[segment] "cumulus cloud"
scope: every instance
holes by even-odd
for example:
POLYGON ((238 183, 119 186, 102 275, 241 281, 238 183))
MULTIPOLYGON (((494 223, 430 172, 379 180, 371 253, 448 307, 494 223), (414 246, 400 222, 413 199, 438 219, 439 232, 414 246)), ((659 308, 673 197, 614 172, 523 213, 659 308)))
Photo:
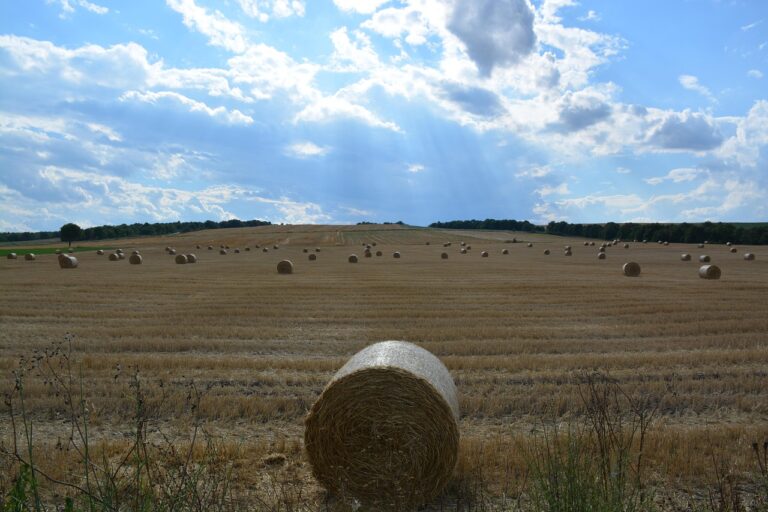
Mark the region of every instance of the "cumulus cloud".
POLYGON ((657 185, 665 182, 666 181, 670 181, 674 183, 680 183, 692 181, 705 173, 702 170, 693 168, 678 168, 669 171, 665 176, 649 178, 644 180, 647 183, 651 185, 657 185))
POLYGON ((389 2, 391 0, 333 0, 335 5, 342 11, 353 12, 364 14, 369 14, 374 12, 381 6, 389 2))
POLYGON ((422 172, 426 170, 426 168, 424 165, 416 163, 412 163, 412 164, 407 165, 407 171, 411 173, 418 173, 422 172))
POLYGON ((213 108, 202 102, 197 101, 178 93, 169 91, 155 92, 149 92, 129 91, 120 96, 120 101, 127 101, 132 100, 151 104, 155 104, 165 102, 172 102, 177 103, 183 106, 190 112, 200 112, 228 124, 240 124, 249 125, 254 122, 253 118, 244 114, 237 109, 229 110, 222 106, 213 108))
POLYGON ((479 87, 470 87, 457 84, 447 84, 443 89, 448 100, 458 105, 461 109, 474 115, 486 117, 491 117, 502 113, 504 109, 500 99, 498 95, 492 91, 479 87))
POLYGON ((604 96, 591 91, 580 91, 572 94, 569 90, 561 99, 559 103, 558 121, 551 126, 557 131, 566 133, 578 131, 604 120, 610 116, 612 112, 612 108, 604 96))
POLYGON ((708 88, 701 84, 696 76, 690 75, 679 75, 679 81, 683 88, 696 92, 700 94, 712 102, 716 102, 716 99, 708 88))
POLYGON ((718 128, 707 115, 686 110, 680 113, 669 113, 652 129, 648 138, 648 143, 653 147, 665 150, 696 151, 704 151, 716 149, 723 143, 723 137, 718 128))
POLYGON ((448 27, 465 45, 469 55, 478 67, 481 74, 488 77, 496 66, 502 67, 514 65, 533 51, 536 40, 533 28, 534 15, 531 7, 527 0, 457 0, 448 27))
POLYGON ((379 66, 379 59, 377 54, 373 48, 370 39, 363 32, 359 31, 354 32, 355 41, 350 38, 347 27, 342 27, 331 33, 330 37, 334 47, 334 52, 331 59, 336 65, 336 71, 365 71, 379 66))
POLYGON ((184 25, 199 32, 207 37, 211 45, 218 46, 235 53, 243 53, 248 46, 244 28, 238 23, 227 18, 218 10, 211 12, 195 3, 195 0, 165 0, 168 6, 182 15, 184 25))
POLYGON ((332 148, 325 146, 320 146, 308 141, 303 141, 301 142, 297 142, 289 145, 285 148, 287 153, 292 156, 299 158, 319 157, 328 154, 332 148))
POLYGON ((763 74, 760 70, 755 69, 751 69, 746 73, 749 77, 758 79, 762 79, 764 75, 763 74))
POLYGON ((245 14, 260 21, 265 22, 269 20, 271 15, 278 18, 286 18, 294 15, 299 16, 304 16, 306 7, 303 0, 237 0, 241 8, 245 14))
POLYGON ((61 18, 65 18, 76 11, 76 5, 92 13, 99 15, 103 15, 109 13, 109 8, 90 2, 87 0, 46 0, 46 3, 51 4, 56 3, 60 5, 62 10, 60 16, 61 18))
POLYGON ((374 127, 387 129, 396 132, 401 132, 402 130, 396 123, 382 120, 375 114, 366 108, 358 104, 353 103, 339 95, 334 95, 321 98, 307 106, 295 116, 294 121, 299 122, 327 122, 337 119, 350 119, 365 123, 370 126, 374 127))

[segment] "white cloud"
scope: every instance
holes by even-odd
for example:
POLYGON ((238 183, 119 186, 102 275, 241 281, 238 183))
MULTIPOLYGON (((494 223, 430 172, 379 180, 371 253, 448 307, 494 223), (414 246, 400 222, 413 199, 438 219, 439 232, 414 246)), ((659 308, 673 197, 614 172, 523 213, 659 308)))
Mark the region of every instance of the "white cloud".
POLYGON ((619 167, 614 171, 619 174, 630 174, 632 171, 630 169, 623 167, 619 167))
POLYGON ((374 127, 387 129, 399 133, 402 131, 396 123, 383 120, 369 110, 362 106, 351 102, 339 95, 334 95, 321 98, 307 106, 295 116, 294 122, 328 122, 335 119, 351 119, 359 121, 374 127))
POLYGON ((273 222, 283 222, 289 224, 309 224, 330 223, 333 219, 329 214, 325 213, 320 205, 310 202, 297 202, 285 197, 276 200, 260 197, 253 197, 247 200, 270 205, 278 211, 279 217, 268 218, 273 222))
POLYGON ((88 11, 98 15, 103 15, 109 13, 109 8, 90 2, 87 0, 46 0, 47 5, 56 3, 60 5, 62 9, 60 16, 60 18, 65 18, 76 11, 74 4, 88 11))
POLYGON ((228 60, 230 70, 228 74, 234 83, 250 88, 248 92, 256 99, 264 100, 269 99, 278 91, 283 91, 289 94, 293 102, 301 103, 321 96, 312 84, 316 75, 320 69, 319 65, 309 62, 298 63, 285 53, 264 44, 257 44, 249 47, 247 51, 228 60))
POLYGON ((249 125, 254 122, 253 118, 244 114, 237 109, 229 110, 222 106, 212 108, 202 102, 197 101, 175 92, 168 91, 156 92, 149 92, 129 91, 120 96, 120 101, 126 101, 133 100, 151 104, 155 104, 168 101, 178 103, 184 106, 190 112, 200 112, 228 124, 242 124, 249 125))
POLYGON ((320 146, 308 141, 301 142, 297 142, 290 145, 285 148, 288 154, 295 157, 300 158, 317 157, 324 156, 330 152, 331 148, 326 146, 320 146))
POLYGON ((762 79, 764 75, 763 74, 760 70, 755 69, 751 69, 746 73, 749 77, 758 79, 762 79))
POLYGON ((760 161, 761 154, 768 145, 768 100, 761 100, 756 102, 745 117, 736 119, 736 133, 725 141, 718 152, 718 156, 742 166, 754 168, 760 161))
POLYGON ((580 21, 600 21, 601 19, 600 15, 595 11, 593 10, 589 10, 586 15, 582 16, 578 18, 580 21))
POLYGON ((550 195, 566 195, 570 193, 567 183, 561 183, 560 185, 554 186, 546 185, 535 190, 534 192, 538 194, 542 198, 546 197, 550 195))
POLYGON ((745 25, 741 27, 741 30, 746 32, 755 28, 764 22, 762 21, 764 20, 758 20, 758 21, 745 25))
POLYGON ((271 15, 277 18, 284 18, 296 15, 300 17, 304 16, 306 8, 304 0, 237 0, 241 8, 245 14, 262 22, 268 21, 271 15))
POLYGON ((379 66, 380 65, 378 56, 372 46, 369 38, 362 31, 354 31, 355 41, 350 39, 347 27, 342 27, 331 33, 330 37, 334 47, 334 52, 331 59, 336 65, 336 71, 365 71, 379 66))
POLYGON ((705 173, 702 170, 693 168, 678 168, 669 171, 666 176, 649 178, 643 180, 647 183, 653 185, 657 185, 669 180, 674 183, 679 183, 692 181, 705 173))
POLYGON ((243 26, 227 18, 218 10, 210 12, 205 8, 197 5, 194 0, 165 0, 168 6, 182 15, 184 25, 199 32, 207 37, 211 45, 218 46, 235 53, 243 53, 247 47, 247 40, 243 26))
POLYGON ((334 3, 340 10, 350 12, 355 12, 363 14, 369 14, 374 12, 381 6, 389 2, 391 0, 333 0, 334 3))
POLYGON ((541 178, 549 175, 552 173, 552 169, 548 166, 536 166, 517 173, 516 172, 515 177, 520 178, 541 178))
POLYGON ((422 172, 426 170, 426 168, 424 165, 416 163, 412 163, 407 165, 407 171, 411 173, 418 173, 422 172))
POLYGON ((696 76, 690 75, 679 75, 679 81, 683 88, 696 92, 707 98, 709 100, 716 103, 716 99, 713 95, 709 89, 701 84, 696 76))

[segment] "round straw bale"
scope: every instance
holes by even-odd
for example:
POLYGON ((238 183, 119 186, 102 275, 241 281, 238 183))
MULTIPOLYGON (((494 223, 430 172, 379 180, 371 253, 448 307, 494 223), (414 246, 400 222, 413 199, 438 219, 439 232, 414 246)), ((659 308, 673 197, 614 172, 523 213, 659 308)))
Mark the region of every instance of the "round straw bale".
POLYGON ((703 243, 699 243, 697 247, 700 248, 704 248, 704 244, 703 243))
POLYGON ((527 242, 527 247, 530 248, 534 247, 533 246, 533 244, 529 242, 528 244, 527 242))
POLYGON ((686 253, 682 254, 681 255, 681 261, 691 261, 691 255, 686 253))
POLYGON ((585 246, 589 246, 589 242, 587 241, 586 241, 582 244, 585 246))
POLYGON ((260 247, 260 245, 259 244, 255 244, 255 249, 259 249, 260 247))
POLYGON ((749 261, 754 261, 755 259, 755 255, 752 253, 745 253, 744 256, 744 260, 749 261))
POLYGON ((198 259, 196 255, 193 253, 191 253, 186 255, 187 261, 187 263, 192 264, 197 263, 198 259))
POLYGON ((176 264, 187 264, 188 262, 186 255, 180 254, 176 256, 175 259, 176 264))
POLYGON ((227 245, 226 244, 224 248, 228 250, 230 249, 230 246, 227 245))
POLYGON ((119 257, 117 253, 111 253, 108 258, 110 262, 111 261, 118 261, 119 259, 119 257))
POLYGON ((461 243, 460 241, 460 246, 463 247, 464 247, 466 246, 466 242, 462 241, 461 243))
POLYGON ((351 263, 358 263, 358 256, 354 254, 351 254, 348 258, 348 262, 351 263))
POLYGON ((364 257, 368 258, 372 257, 372 253, 370 249, 366 249, 364 252, 364 257))
POLYGON ((602 246, 598 249, 599 253, 605 253, 606 248, 602 246))
POLYGON ((709 244, 710 243, 707 239, 706 241, 705 239, 704 244, 709 244))
POLYGON ((201 249, 201 246, 200 245, 196 245, 196 249, 199 250, 201 249))
POLYGON ((593 241, 592 241, 588 244, 591 246, 595 246, 595 242, 593 241))
POLYGON ((227 250, 222 248, 219 250, 219 254, 221 255, 225 255, 227 254, 227 250))
POLYGON ((624 249, 628 249, 630 248, 629 244, 625 243, 623 246, 624 249))
POLYGON ((567 256, 572 256, 572 251, 570 249, 567 249, 564 251, 564 255, 567 256))
POLYGON ((220 249, 224 249, 226 247, 223 245, 224 244, 220 245, 220 249))
POLYGON ((642 242, 643 244, 647 244, 648 243, 646 239, 645 238, 642 242))
POLYGON ((628 262, 623 265, 622 269, 625 276, 630 277, 638 277, 641 272, 641 268, 639 264, 635 262, 628 262))
POLYGON ((28 261, 33 261, 37 258, 36 257, 34 253, 29 253, 25 254, 25 260, 28 261))
POLYGON ((171 247, 167 246, 166 246, 164 250, 167 252, 171 250, 171 247))
POLYGON ((700 255, 698 259, 699 259, 699 262, 706 263, 710 262, 711 261, 710 256, 706 255, 700 255))
POLYGON ((319 248, 315 248, 315 252, 317 253, 321 252, 321 249, 319 248))
POLYGON ((726 242, 726 246, 730 247, 732 244, 731 242, 726 242))
POLYGON ((277 272, 280 274, 292 274, 294 269, 293 263, 289 260, 283 260, 278 263, 277 268, 277 272))
POLYGON ((96 251, 96 254, 99 255, 104 255, 104 250, 100 249, 96 251))
POLYGON ((393 254, 393 258, 397 259, 401 258, 401 253, 397 251, 396 250, 393 254))
POLYGON ((117 248, 116 250, 115 248, 115 252, 119 254, 124 252, 121 248, 117 248))
POLYGON ((507 249, 503 249, 502 252, 503 255, 507 255, 509 254, 509 250, 507 249))
POLYGON ((268 251, 268 248, 266 247, 265 247, 261 250, 265 253, 269 252, 268 251))
POLYGON ((667 241, 665 241, 663 245, 665 246, 669 246, 669 242, 667 241))
POLYGON ((17 254, 15 253, 8 253, 7 255, 7 259, 11 260, 12 259, 17 259, 17 254))
POLYGON ((251 248, 250 247, 245 247, 245 251, 249 251, 247 252, 251 251, 251 248))
POLYGON ((550 254, 550 250, 549 249, 545 249, 544 251, 544 255, 548 255, 550 254))
POLYGON ((303 251, 303 253, 307 253, 309 252, 308 248, 304 248, 303 251))
POLYGON ((489 256, 489 255, 487 251, 482 251, 481 253, 481 257, 486 258, 489 256))
POLYGON ((383 256, 383 254, 381 250, 377 250, 379 251, 376 251, 376 256, 379 257, 383 256))
POLYGON ((273 244, 273 249, 275 250, 279 249, 279 247, 276 243, 274 246, 273 244))
POLYGON ((471 245, 467 245, 466 248, 468 251, 472 249, 472 246, 471 245))
POLYGON ((467 250, 466 248, 462 248, 460 251, 461 254, 467 254, 467 250))
POLYGON ((447 242, 443 244, 444 248, 445 246, 446 248, 451 246, 452 244, 451 242, 447 242))
POLYGON ((234 251, 235 254, 239 254, 240 253, 240 249, 239 248, 235 248, 234 251))
POLYGON ((129 258, 129 263, 133 265, 137 265, 142 264, 142 256, 139 254, 132 254, 129 258))
POLYGON ((372 242, 372 246, 375 246, 373 247, 377 246, 377 243, 376 242, 372 242))
POLYGON ((448 370, 433 354, 413 344, 396 341, 386 341, 369 346, 355 355, 336 373, 312 407, 305 421, 305 445, 313 473, 318 480, 332 492, 345 493, 376 509, 393 508, 411 510, 435 498, 450 480, 458 459, 459 435, 459 408, 456 387, 448 370))
POLYGON ((310 261, 314 261, 318 258, 317 257, 315 253, 310 253, 312 254, 309 254, 308 258, 310 261))
POLYGON ((735 247, 731 247, 730 250, 731 253, 737 253, 737 248, 735 247))
POLYGON ((606 259, 606 253, 602 252, 599 252, 598 255, 598 259, 602 260, 606 259))
POLYGON ((213 250, 213 247, 209 245, 207 248, 207 250, 213 250))
POLYGON ((715 280, 720 279, 721 275, 721 271, 719 267, 715 265, 705 265, 701 266, 698 272, 700 278, 707 279, 715 280))
POLYGON ((168 252, 169 255, 176 255, 176 250, 174 249, 170 249, 168 252))
POLYGON ((424 244, 426 245, 430 245, 430 242, 428 241, 424 244))
POLYGON ((441 255, 441 259, 448 259, 448 253, 446 252, 442 252, 441 255))
POLYGON ((65 269, 73 269, 78 267, 78 261, 76 257, 61 254, 58 259, 60 268, 65 269))
POLYGON ((117 253, 116 253, 119 260, 123 260, 127 258, 123 252, 119 252, 117 253))
POLYGON ((569 245, 565 245, 564 248, 564 250, 570 250, 573 248, 569 245))
POLYGON ((365 246, 367 250, 369 250, 373 247, 369 244, 366 244, 365 246))

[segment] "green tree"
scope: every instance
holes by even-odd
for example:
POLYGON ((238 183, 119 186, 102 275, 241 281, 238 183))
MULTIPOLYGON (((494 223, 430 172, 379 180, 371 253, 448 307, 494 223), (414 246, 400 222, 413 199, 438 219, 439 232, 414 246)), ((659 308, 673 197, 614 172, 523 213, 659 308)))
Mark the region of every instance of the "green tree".
POLYGON ((69 247, 71 247, 72 242, 80 239, 83 233, 81 227, 73 223, 69 223, 62 226, 60 230, 60 237, 61 241, 69 243, 69 247))

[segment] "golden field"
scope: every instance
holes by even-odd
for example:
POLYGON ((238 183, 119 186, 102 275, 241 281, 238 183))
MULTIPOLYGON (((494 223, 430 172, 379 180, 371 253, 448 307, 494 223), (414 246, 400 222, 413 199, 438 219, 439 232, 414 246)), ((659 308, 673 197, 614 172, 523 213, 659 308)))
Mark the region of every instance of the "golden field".
MULTIPOLYGON (((87 395, 92 436, 105 445, 121 446, 133 409, 126 377, 137 369, 147 391, 154 427, 184 437, 192 413, 236 458, 243 485, 258 484, 266 454, 284 453, 296 476, 314 489, 301 449, 304 416, 331 376, 353 354, 373 341, 410 340, 435 353, 448 366, 460 391, 462 450, 456 481, 481 473, 490 493, 508 491, 524 477, 522 449, 547 423, 564 422, 583 413, 578 387, 584 373, 607 372, 630 394, 646 397, 660 407, 645 454, 656 480, 669 487, 691 488, 707 480, 715 460, 726 460, 733 471, 747 471, 752 463, 751 443, 768 440, 768 248, 740 246, 734 255, 723 245, 639 244, 609 246, 606 260, 597 259, 597 247, 583 247, 584 240, 525 233, 438 230, 392 226, 268 226, 99 243, 142 252, 142 266, 89 253, 78 253, 79 269, 59 270, 55 255, 41 255, 34 261, 0 259, 0 364, 3 392, 14 388, 13 371, 20 362, 72 333, 73 359, 87 395), (697 255, 709 254, 724 274, 718 282, 699 279, 697 255), (198 264, 177 265, 164 247, 199 256, 198 264), (639 278, 623 277, 621 267, 627 260, 640 263, 643 272, 639 278), (203 394, 194 414, 189 411, 190 382, 203 394), (276 264, 283 259, 294 261, 293 275, 277 275, 276 264), (364 258, 362 244, 375 242, 383 257, 364 258), (459 254, 461 240, 473 247, 466 255, 459 254), (321 250, 311 262, 303 248, 321 250), (218 245, 230 245, 229 255, 218 255, 218 245), (691 253, 694 262, 680 262, 680 253, 691 253), (562 255, 565 244, 573 245, 573 257, 562 255), (361 257, 357 265, 346 262, 352 252, 361 257), (744 252, 755 252, 756 261, 743 261, 744 252)), ((65 472, 69 454, 55 448, 70 434, 60 400, 47 384, 30 374, 23 390, 40 448, 51 473, 65 472)), ((0 438, 8 448, 12 429, 7 410, 0 420, 0 438)), ((9 487, 10 475, 0 477, 0 492, 9 487)))

